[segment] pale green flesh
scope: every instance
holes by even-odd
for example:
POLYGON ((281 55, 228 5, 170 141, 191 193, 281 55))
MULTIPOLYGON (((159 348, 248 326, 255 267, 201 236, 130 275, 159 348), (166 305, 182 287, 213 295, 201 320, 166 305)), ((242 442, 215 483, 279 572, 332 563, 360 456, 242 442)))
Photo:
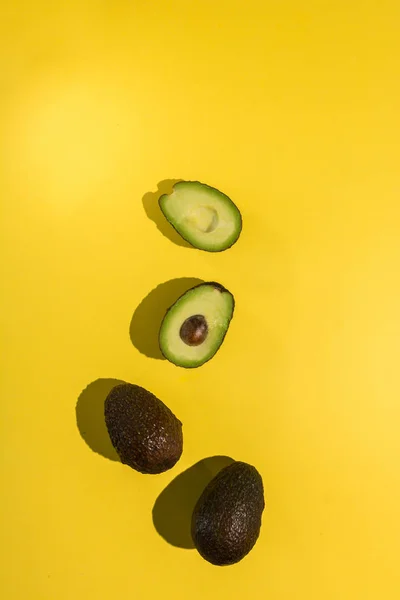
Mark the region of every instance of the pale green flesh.
POLYGON ((233 296, 227 290, 221 291, 212 284, 202 284, 186 292, 168 311, 162 323, 159 338, 161 351, 166 358, 178 366, 187 367, 196 367, 202 365, 213 356, 221 345, 233 314, 234 306, 233 296), (180 338, 180 330, 183 323, 192 315, 204 315, 208 325, 208 334, 204 342, 198 346, 189 346, 180 338))
POLYGON ((199 182, 180 182, 175 185, 172 193, 161 197, 159 202, 162 211, 168 220, 175 228, 181 236, 194 246, 200 249, 211 251, 221 251, 231 246, 239 237, 242 225, 241 215, 235 204, 222 192, 199 182))

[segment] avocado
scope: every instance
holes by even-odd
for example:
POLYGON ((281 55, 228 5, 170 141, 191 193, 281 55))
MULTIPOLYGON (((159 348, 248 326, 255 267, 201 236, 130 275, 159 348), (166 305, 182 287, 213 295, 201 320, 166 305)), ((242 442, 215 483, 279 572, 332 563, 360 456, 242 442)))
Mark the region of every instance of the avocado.
POLYGON ((196 548, 203 558, 213 564, 221 566, 237 563, 247 555, 255 544, 259 536, 262 516, 265 504, 262 478, 255 467, 243 462, 235 462, 220 471, 217 475, 207 486, 200 497, 194 509, 192 519, 192 537, 196 548))
POLYGON ((168 470, 174 466, 182 454, 183 446, 182 424, 165 404, 150 392, 140 386, 127 383, 123 383, 114 387, 105 400, 105 421, 111 441, 121 460, 125 464, 142 473, 157 474, 168 470))
POLYGON ((220 284, 213 282, 199 284, 185 292, 168 310, 161 324, 159 335, 159 343, 161 351, 165 358, 176 365, 187 368, 199 367, 212 358, 222 344, 234 312, 234 299, 232 294, 220 284))
POLYGON ((159 200, 161 210, 166 218, 181 236, 194 247, 203 250, 214 252, 226 250, 236 242, 240 235, 242 227, 242 217, 237 207, 229 197, 217 189, 196 181, 180 181, 173 186, 172 193, 162 195, 159 200))

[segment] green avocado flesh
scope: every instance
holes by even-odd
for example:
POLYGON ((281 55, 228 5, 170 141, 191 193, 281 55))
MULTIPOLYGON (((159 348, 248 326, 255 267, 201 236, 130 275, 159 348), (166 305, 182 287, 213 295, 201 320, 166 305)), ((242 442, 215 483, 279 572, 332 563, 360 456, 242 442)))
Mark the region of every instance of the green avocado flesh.
POLYGON ((161 325, 159 337, 160 348, 164 356, 171 362, 178 366, 189 368, 199 367, 212 358, 220 347, 223 341, 233 315, 234 307, 234 299, 231 293, 219 284, 212 282, 199 285, 189 290, 179 298, 167 312, 161 325))
POLYGON ((251 551, 259 536, 263 511, 265 506, 263 484, 262 479, 255 467, 243 462, 235 462, 220 471, 216 477, 209 483, 198 500, 192 515, 192 538, 196 548, 204 559, 215 565, 229 565, 239 562, 251 551))
POLYGON ((225 250, 236 242, 241 232, 242 226, 242 219, 239 210, 229 197, 216 189, 200 182, 188 182, 182 181, 175 184, 172 193, 163 195, 159 200, 160 208, 167 219, 182 237, 197 249, 216 252, 225 250))

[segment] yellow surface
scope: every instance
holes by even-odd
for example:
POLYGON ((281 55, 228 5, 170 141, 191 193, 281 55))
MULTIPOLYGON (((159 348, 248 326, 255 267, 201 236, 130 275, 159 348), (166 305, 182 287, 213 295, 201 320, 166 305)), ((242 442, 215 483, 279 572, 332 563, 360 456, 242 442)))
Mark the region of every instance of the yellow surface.
POLYGON ((400 597, 399 553, 400 549, 400 282, 400 110, 400 6, 398 0, 279 0, 209 0, 53 2, 18 0, 1 3, 0 44, 1 343, 1 597, 7 600, 155 599, 396 600, 400 597), (260 540, 247 559, 232 568, 216 568, 203 561, 196 552, 169 545, 155 530, 151 517, 154 500, 171 480, 201 458, 222 453, 255 464, 263 475, 267 503, 260 540), (89 449, 76 425, 75 404, 84 387, 100 378, 117 378, 145 385, 165 401, 184 422, 184 455, 175 469, 160 476, 145 477, 89 449), (227 339, 216 357, 201 369, 186 371, 140 353, 130 341, 129 329, 133 311, 157 284, 182 276, 220 281, 235 293, 237 308, 227 339), (160 232, 143 208, 142 200, 162 179, 199 179, 219 188, 236 200, 245 220, 241 239, 230 251, 215 255, 178 246, 160 232))

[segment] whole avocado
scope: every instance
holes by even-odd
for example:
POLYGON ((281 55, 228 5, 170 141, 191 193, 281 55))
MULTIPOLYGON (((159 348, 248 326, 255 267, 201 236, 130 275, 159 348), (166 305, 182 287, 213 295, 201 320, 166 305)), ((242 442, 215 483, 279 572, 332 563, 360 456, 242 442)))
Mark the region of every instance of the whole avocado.
POLYGON ((192 537, 196 548, 204 559, 215 565, 230 565, 238 562, 248 554, 255 544, 259 536, 261 525, 261 519, 265 504, 262 478, 255 467, 243 462, 235 462, 220 471, 217 475, 207 486, 200 497, 195 507, 192 518, 192 537))
POLYGON ((120 457, 121 462, 142 473, 149 474, 157 474, 168 470, 174 466, 182 454, 183 446, 182 424, 165 404, 150 392, 137 385, 125 383, 114 387, 105 400, 105 420, 112 444, 120 457))

